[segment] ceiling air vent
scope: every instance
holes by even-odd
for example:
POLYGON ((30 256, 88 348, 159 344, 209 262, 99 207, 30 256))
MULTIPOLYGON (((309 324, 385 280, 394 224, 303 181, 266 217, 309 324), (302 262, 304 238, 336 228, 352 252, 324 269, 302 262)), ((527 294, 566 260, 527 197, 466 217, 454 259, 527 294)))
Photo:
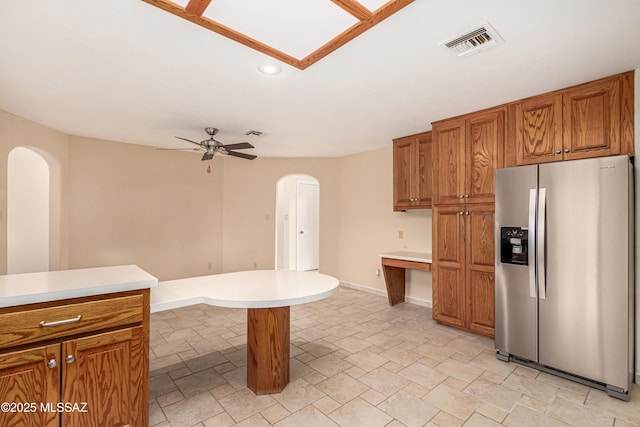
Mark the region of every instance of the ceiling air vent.
POLYGON ((259 137, 264 135, 264 132, 254 130, 250 130, 244 133, 245 136, 255 136, 259 137))
POLYGON ((440 45, 444 45, 459 56, 463 56, 473 54, 503 42, 503 40, 488 22, 486 22, 465 32, 465 33, 439 43, 440 45))

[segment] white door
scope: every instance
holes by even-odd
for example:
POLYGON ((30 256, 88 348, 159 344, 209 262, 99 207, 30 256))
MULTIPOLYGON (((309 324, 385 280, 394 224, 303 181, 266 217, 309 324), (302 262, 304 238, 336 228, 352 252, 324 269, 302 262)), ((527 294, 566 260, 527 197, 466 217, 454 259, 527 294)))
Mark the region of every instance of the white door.
POLYGON ((317 183, 312 183, 308 181, 298 181, 297 188, 297 212, 296 216, 297 254, 297 259, 296 270, 301 271, 316 270, 320 267, 318 262, 319 254, 319 187, 317 183))

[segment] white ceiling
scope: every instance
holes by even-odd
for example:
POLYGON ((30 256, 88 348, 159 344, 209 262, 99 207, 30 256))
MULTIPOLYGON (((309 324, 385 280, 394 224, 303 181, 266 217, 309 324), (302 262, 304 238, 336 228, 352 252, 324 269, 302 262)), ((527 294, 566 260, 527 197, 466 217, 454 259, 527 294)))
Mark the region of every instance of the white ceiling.
MULTIPOLYGON (((520 1, 511 0, 467 1, 417 0, 304 71, 282 64, 282 73, 271 77, 257 72, 256 65, 271 58, 138 0, 0 0, 0 108, 68 134, 163 147, 188 148, 175 135, 197 140, 205 139, 204 126, 219 127, 218 139, 226 143, 250 141, 257 149, 244 151, 262 156, 340 156, 391 145, 392 138, 431 129, 430 122, 640 67, 640 0, 554 0, 520 1), (488 20, 506 42, 476 55, 459 58, 437 44, 488 20), (242 136, 249 129, 267 133, 261 137, 242 136)), ((315 33, 290 35, 282 15, 277 19, 252 9, 245 12, 275 27, 256 29, 300 51, 315 44, 315 33)), ((213 0, 210 9, 218 2, 232 8, 230 0, 213 0)), ((313 15, 304 25, 312 25, 313 15)))

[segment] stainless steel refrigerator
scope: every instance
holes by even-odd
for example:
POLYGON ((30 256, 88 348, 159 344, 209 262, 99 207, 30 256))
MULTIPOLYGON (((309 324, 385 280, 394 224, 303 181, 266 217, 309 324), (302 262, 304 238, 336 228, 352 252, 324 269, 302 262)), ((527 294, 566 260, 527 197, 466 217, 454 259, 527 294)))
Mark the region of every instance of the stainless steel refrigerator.
POLYGON ((500 169, 495 172, 495 230, 496 246, 495 335, 496 357, 506 361, 515 361, 605 390, 609 395, 628 401, 634 373, 634 210, 633 168, 628 156, 616 156, 500 169))

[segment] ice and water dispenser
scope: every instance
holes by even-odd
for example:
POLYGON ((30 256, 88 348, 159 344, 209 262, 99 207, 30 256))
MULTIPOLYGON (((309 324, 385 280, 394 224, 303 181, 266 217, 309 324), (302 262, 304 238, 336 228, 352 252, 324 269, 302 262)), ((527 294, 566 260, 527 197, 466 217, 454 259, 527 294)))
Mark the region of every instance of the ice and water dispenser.
POLYGON ((528 227, 501 227, 501 246, 500 250, 502 263, 524 265, 528 265, 528 227))

